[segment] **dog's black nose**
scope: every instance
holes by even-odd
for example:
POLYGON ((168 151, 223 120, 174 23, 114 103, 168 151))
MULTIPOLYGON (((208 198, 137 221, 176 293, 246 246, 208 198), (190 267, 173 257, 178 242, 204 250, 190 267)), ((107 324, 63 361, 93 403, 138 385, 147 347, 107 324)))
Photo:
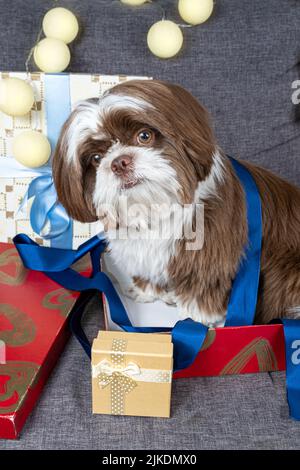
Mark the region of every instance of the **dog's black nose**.
POLYGON ((129 169, 130 165, 132 162, 132 157, 129 155, 123 155, 114 159, 111 164, 111 169, 115 174, 119 175, 125 173, 129 169))

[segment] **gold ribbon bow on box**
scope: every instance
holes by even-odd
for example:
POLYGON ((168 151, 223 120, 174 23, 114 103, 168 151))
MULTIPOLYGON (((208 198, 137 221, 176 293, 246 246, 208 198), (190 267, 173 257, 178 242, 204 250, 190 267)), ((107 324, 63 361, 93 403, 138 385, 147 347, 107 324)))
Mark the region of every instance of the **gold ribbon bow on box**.
POLYGON ((127 341, 122 339, 113 339, 112 346, 111 361, 104 359, 97 364, 92 366, 92 374, 93 378, 97 378, 100 388, 111 387, 111 413, 121 415, 125 413, 125 399, 126 395, 135 389, 138 385, 138 381, 151 382, 157 382, 162 383, 171 382, 171 371, 166 370, 148 369, 141 369, 138 364, 131 362, 125 365, 125 354, 127 346, 127 341))
POLYGON ((138 365, 134 363, 130 363, 125 367, 116 369, 115 365, 106 360, 102 360, 96 367, 98 370, 97 376, 99 385, 104 388, 110 385, 111 387, 111 408, 112 414, 123 414, 124 410, 125 395, 129 393, 137 386, 137 382, 131 376, 141 373, 138 365))
POLYGON ((113 339, 112 344, 111 363, 107 360, 103 360, 95 366, 93 366, 93 377, 97 377, 101 388, 104 388, 110 385, 111 387, 111 410, 112 414, 124 414, 125 398, 126 394, 130 393, 137 385, 136 381, 131 376, 141 373, 138 365, 132 363, 125 366, 125 359, 124 355, 127 345, 127 341, 122 339, 113 339))

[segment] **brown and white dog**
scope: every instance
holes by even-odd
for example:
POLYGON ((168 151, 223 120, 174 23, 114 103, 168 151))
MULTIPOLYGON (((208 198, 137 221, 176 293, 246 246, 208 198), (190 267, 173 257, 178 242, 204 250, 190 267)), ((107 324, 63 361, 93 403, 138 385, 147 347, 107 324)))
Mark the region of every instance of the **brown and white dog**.
MULTIPOLYGON (((111 257, 132 277, 131 295, 138 301, 152 301, 158 298, 177 305, 183 318, 190 317, 209 325, 224 322, 230 290, 247 242, 247 225, 244 192, 229 160, 217 146, 206 111, 191 94, 179 86, 159 81, 132 80, 115 86, 99 100, 80 102, 63 127, 53 161, 54 178, 59 200, 74 219, 85 222, 105 219, 111 257), (174 218, 174 206, 193 208, 177 219, 177 226, 185 223, 195 227, 196 204, 204 204, 204 240, 201 250, 187 249, 188 238, 173 236, 151 239, 135 236, 121 237, 116 235, 126 223, 120 200, 125 197, 129 208, 135 204, 141 204, 148 209, 154 205, 160 218, 166 220, 174 218), (112 212, 109 207, 115 210, 115 229, 112 237, 112 212)), ((300 190, 266 170, 244 162, 254 177, 261 195, 263 214, 263 238, 259 297, 256 315, 256 323, 266 323, 272 319, 285 316, 294 317, 300 316, 300 190)), ((142 209, 135 217, 133 224, 141 234, 149 224, 149 215, 142 209)))

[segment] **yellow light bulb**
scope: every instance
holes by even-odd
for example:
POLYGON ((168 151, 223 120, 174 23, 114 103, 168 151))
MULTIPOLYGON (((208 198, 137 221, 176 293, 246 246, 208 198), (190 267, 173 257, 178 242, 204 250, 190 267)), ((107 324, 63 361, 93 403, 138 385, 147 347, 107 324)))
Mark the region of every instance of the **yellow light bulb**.
POLYGON ((0 110, 5 113, 12 116, 22 116, 27 114, 31 109, 33 105, 34 101, 34 93, 32 88, 29 83, 24 80, 18 78, 11 77, 0 80, 0 110))
POLYGON ((122 3, 134 6, 139 6, 147 2, 149 0, 121 0, 121 4, 122 3))
POLYGON ((69 10, 61 7, 57 7, 50 10, 45 14, 42 25, 45 36, 51 38, 55 38, 61 40, 67 44, 73 41, 76 37, 78 33, 79 29, 78 21, 75 15, 69 10))
POLYGON ((148 46, 151 52, 155 55, 160 58, 170 58, 176 55, 180 50, 182 46, 183 42, 183 35, 181 30, 179 26, 173 22, 168 20, 162 20, 152 25, 148 32, 147 39, 148 46))
POLYGON ((32 130, 28 131, 25 131, 19 134, 13 139, 12 150, 13 155, 18 162, 25 166, 30 168, 34 168, 39 167, 43 165, 49 160, 51 152, 50 144, 47 138, 41 133, 37 131, 32 130))
POLYGON ((179 13, 183 20, 192 25, 196 25, 200 24, 204 22, 211 16, 213 9, 213 0, 179 0, 178 7, 179 13))
POLYGON ((44 38, 38 43, 34 49, 34 60, 39 69, 44 72, 51 73, 57 73, 61 72, 65 70, 69 64, 70 60, 70 52, 68 46, 62 41, 58 39, 52 38, 44 38))

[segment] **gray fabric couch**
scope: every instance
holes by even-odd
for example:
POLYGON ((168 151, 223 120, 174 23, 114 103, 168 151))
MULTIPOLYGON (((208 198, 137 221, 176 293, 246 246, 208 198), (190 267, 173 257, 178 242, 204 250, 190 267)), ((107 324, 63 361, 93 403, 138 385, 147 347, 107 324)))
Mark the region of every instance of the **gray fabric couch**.
MULTIPOLYGON (((219 143, 228 153, 262 165, 285 177, 296 184, 300 184, 300 111, 291 101, 292 81, 299 79, 300 29, 300 1, 293 0, 216 0, 214 14, 210 20, 201 26, 184 30, 185 41, 183 50, 177 58, 167 61, 161 61, 151 55, 146 46, 146 33, 150 25, 161 17, 156 2, 166 6, 168 18, 178 20, 175 0, 161 0, 135 9, 121 5, 117 0, 71 0, 60 3, 75 10, 85 27, 80 39, 74 46, 70 70, 74 72, 99 72, 105 74, 128 74, 147 75, 179 83, 189 90, 204 103, 211 113, 219 143)), ((300 423, 289 419, 285 393, 285 373, 176 380, 173 387, 171 420, 91 415, 90 378, 89 363, 76 340, 71 339, 47 384, 42 396, 24 428, 19 441, 0 441, 0 449, 258 449, 300 449, 300 423)), ((53 5, 50 1, 0 0, 0 70, 23 70, 26 53, 34 41, 41 15, 53 5)), ((91 338, 101 326, 101 305, 96 297, 88 307, 85 321, 91 338)))

